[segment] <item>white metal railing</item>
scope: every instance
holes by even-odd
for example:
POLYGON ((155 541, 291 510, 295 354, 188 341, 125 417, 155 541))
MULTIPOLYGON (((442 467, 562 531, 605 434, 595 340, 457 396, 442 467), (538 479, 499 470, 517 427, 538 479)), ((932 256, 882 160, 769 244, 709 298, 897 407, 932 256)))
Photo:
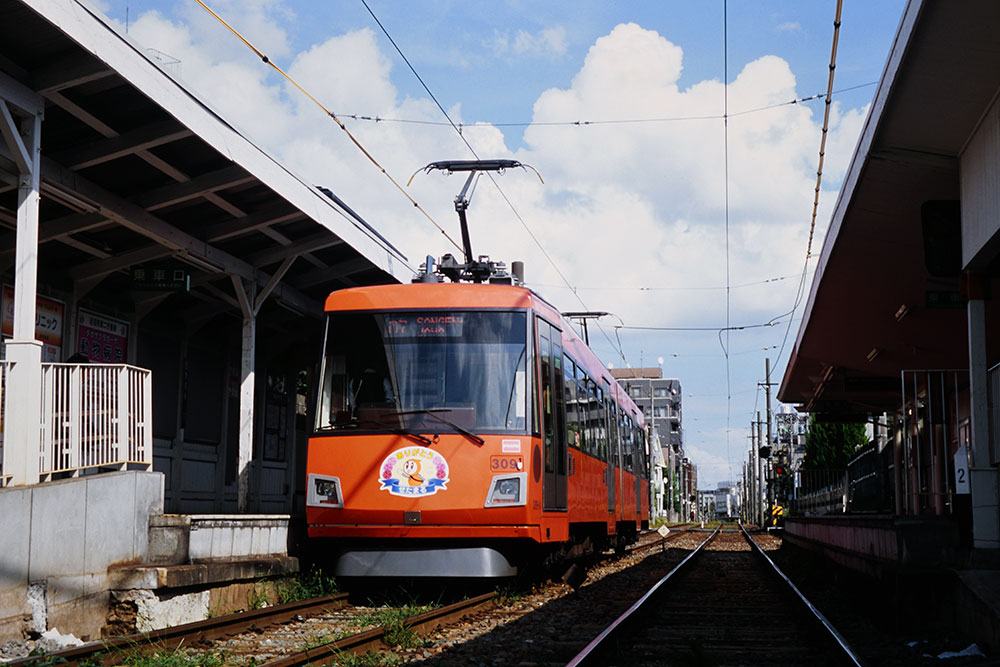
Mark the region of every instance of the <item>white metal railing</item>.
POLYGON ((149 370, 126 365, 46 363, 42 365, 42 395, 40 473, 43 480, 55 473, 77 474, 82 470, 93 468, 111 468, 125 469, 131 464, 152 468, 152 441, 151 374, 149 370))
POLYGON ((11 474, 5 474, 3 470, 3 454, 5 419, 6 392, 7 380, 10 369, 13 365, 12 361, 0 360, 0 488, 6 486, 11 478, 11 474))
POLYGON ((845 514, 848 508, 849 490, 848 474, 846 470, 801 470, 794 473, 794 489, 791 510, 793 514, 806 515, 845 514))

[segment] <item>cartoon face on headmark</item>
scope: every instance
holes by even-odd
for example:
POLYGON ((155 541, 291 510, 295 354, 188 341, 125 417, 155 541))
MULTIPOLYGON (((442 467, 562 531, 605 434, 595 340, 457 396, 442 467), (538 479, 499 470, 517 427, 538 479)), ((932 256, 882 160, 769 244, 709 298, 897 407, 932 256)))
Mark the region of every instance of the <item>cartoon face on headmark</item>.
POLYGON ((420 474, 421 462, 416 459, 408 459, 404 462, 402 470, 408 479, 408 485, 415 486, 420 485, 425 480, 420 474))

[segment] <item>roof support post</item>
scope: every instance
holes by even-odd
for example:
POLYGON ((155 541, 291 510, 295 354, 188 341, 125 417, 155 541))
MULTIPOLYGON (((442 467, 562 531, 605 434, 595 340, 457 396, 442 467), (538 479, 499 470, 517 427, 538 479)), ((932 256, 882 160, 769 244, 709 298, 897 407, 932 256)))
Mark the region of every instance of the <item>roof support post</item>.
POLYGON ((5 346, 5 358, 13 363, 7 379, 4 396, 6 421, 4 428, 2 473, 9 476, 13 485, 38 484, 40 467, 41 419, 41 342, 35 339, 40 172, 40 137, 44 106, 41 97, 21 84, 0 73, 0 134, 18 164, 18 191, 13 338, 5 346), (15 120, 14 109, 21 119, 15 120))
POLYGON ((255 367, 256 317, 258 309, 253 306, 256 296, 256 282, 246 281, 235 275, 231 274, 236 294, 243 313, 239 423, 238 470, 237 483, 237 508, 240 513, 246 513, 249 506, 250 484, 250 462, 252 458, 254 438, 255 367))
POLYGON ((238 511, 242 513, 248 511, 250 491, 250 464, 253 452, 255 423, 255 366, 256 318, 262 305, 283 277, 296 258, 294 256, 285 259, 279 268, 258 294, 256 281, 245 280, 234 274, 230 274, 243 316, 241 360, 241 388, 240 392, 237 500, 238 511))
POLYGON ((970 296, 967 307, 968 319, 971 432, 970 473, 970 489, 972 497, 973 532, 974 546, 978 548, 1000 548, 1000 494, 998 490, 998 469, 991 465, 992 459, 989 424, 987 351, 985 307, 980 281, 970 275, 970 296))

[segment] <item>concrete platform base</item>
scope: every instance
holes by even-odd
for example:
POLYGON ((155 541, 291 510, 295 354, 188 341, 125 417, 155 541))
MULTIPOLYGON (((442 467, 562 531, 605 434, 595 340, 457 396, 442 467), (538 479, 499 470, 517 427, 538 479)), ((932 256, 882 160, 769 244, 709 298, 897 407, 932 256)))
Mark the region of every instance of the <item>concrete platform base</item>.
POLYGON ((84 640, 97 639, 111 628, 136 628, 205 618, 208 613, 222 613, 262 603, 274 585, 259 580, 272 580, 298 571, 298 559, 287 557, 289 515, 163 515, 163 474, 145 471, 123 471, 43 483, 28 487, 0 488, 0 647, 8 641, 22 644, 52 629, 84 640), (122 603, 132 607, 132 624, 117 621, 122 603))
POLYGON ((892 571, 896 568, 933 568, 960 566, 964 558, 959 539, 959 530, 956 522, 944 517, 899 517, 875 515, 835 515, 810 517, 787 517, 785 523, 785 539, 791 544, 821 553, 830 560, 850 569, 859 571, 875 578, 881 578, 886 570, 892 571))
POLYGON ((1000 551, 961 548, 957 523, 947 518, 930 517, 842 516, 792 517, 786 519, 784 539, 788 544, 811 551, 845 568, 856 571, 885 584, 901 615, 935 616, 956 634, 975 642, 990 653, 1000 653, 1000 551), (922 605, 930 605, 925 614, 922 605))
POLYGON ((298 559, 285 556, 273 556, 266 558, 243 560, 228 560, 187 565, 165 566, 120 566, 108 571, 112 587, 104 635, 110 636, 155 630, 179 624, 203 620, 209 617, 273 604, 277 601, 281 578, 297 573, 298 559))

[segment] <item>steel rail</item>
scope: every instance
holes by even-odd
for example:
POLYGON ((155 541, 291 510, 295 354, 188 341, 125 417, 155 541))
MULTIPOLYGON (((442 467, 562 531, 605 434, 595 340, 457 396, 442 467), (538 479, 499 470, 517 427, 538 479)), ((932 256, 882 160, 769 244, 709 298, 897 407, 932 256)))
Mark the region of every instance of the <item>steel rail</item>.
POLYGON ((142 650, 141 647, 151 644, 170 649, 238 634, 252 628, 260 628, 279 624, 299 616, 308 616, 345 605, 348 593, 337 594, 288 603, 271 607, 235 613, 152 631, 92 642, 39 656, 31 656, 5 663, 5 667, 29 666, 43 660, 53 659, 68 667, 85 660, 92 664, 98 660, 102 664, 113 664, 117 651, 125 649, 142 650), (107 654, 99 659, 97 654, 107 654))
MULTIPOLYGON (((391 648, 384 641, 387 628, 383 626, 296 653, 265 663, 259 667, 299 667, 346 652, 362 655, 370 651, 391 648)), ((489 593, 413 616, 405 620, 403 626, 418 634, 424 634, 437 628, 458 620, 494 604, 496 593, 489 593)))
POLYGON ((751 537, 742 524, 739 525, 744 537, 750 544, 755 552, 765 560, 771 567, 776 575, 783 580, 793 594, 809 611, 821 627, 826 631, 827 635, 840 649, 851 665, 862 667, 862 663, 860 659, 837 629, 832 624, 805 596, 751 537))
POLYGON ((574 657, 567 663, 566 667, 576 667, 580 665, 600 665, 605 664, 603 657, 611 642, 626 625, 643 613, 650 600, 656 596, 660 589, 665 587, 667 581, 686 566, 706 545, 720 534, 722 527, 721 523, 702 543, 655 584, 623 613, 617 618, 574 657))

